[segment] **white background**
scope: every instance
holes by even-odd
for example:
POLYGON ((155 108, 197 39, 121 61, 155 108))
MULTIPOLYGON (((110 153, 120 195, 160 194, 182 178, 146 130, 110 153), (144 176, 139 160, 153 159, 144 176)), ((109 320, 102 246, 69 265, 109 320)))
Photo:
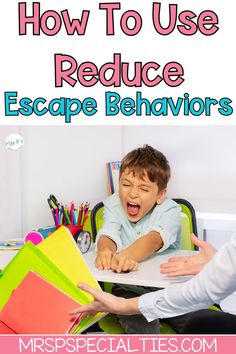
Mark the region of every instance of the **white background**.
POLYGON ((236 143, 236 127, 219 127, 211 126, 184 127, 165 126, 141 127, 137 126, 127 127, 78 127, 74 126, 58 127, 1 127, 1 182, 0 186, 1 202, 1 213, 0 224, 2 235, 12 237, 30 230, 31 228, 49 225, 52 221, 46 198, 53 193, 66 204, 72 200, 78 203, 88 200, 93 204, 107 197, 107 181, 105 164, 109 161, 120 160, 123 155, 135 147, 148 143, 160 150, 166 155, 172 168, 172 176, 169 186, 169 196, 174 197, 181 197, 190 200, 198 211, 228 212, 235 215, 236 205, 236 191, 235 187, 236 167, 235 161, 236 143), (24 139, 24 148, 20 151, 10 151, 3 145, 8 133, 20 132, 24 139))
MULTIPOLYGON (((67 9, 72 19, 81 17, 82 10, 90 10, 90 15, 86 32, 84 36, 67 36, 63 23, 59 33, 54 36, 48 36, 41 32, 40 36, 32 36, 32 25, 27 26, 27 36, 18 36, 18 1, 12 0, 4 3, 4 9, 0 13, 1 46, 4 50, 1 55, 0 82, 1 105, 0 110, 0 124, 64 124, 64 118, 47 115, 42 117, 32 116, 5 117, 3 101, 3 92, 10 91, 18 91, 19 98, 26 97, 33 99, 41 96, 49 100, 58 97, 75 97, 81 99, 91 96, 98 101, 98 113, 90 118, 80 114, 72 120, 72 124, 80 125, 109 124, 120 124, 124 125, 140 124, 151 125, 156 124, 235 124, 235 115, 224 118, 213 108, 211 117, 185 117, 181 114, 177 117, 138 117, 134 116, 126 117, 120 114, 115 117, 106 117, 104 110, 104 92, 109 90, 118 92, 123 97, 134 97, 137 90, 142 91, 143 96, 150 100, 160 97, 171 97, 175 100, 186 92, 192 97, 211 97, 218 100, 223 97, 228 97, 234 100, 235 62, 235 46, 234 42, 235 24, 235 3, 231 1, 224 2, 217 0, 200 1, 194 0, 169 2, 161 0, 161 22, 163 26, 167 26, 169 19, 168 12, 170 3, 178 3, 178 14, 183 11, 190 10, 198 16, 203 10, 212 10, 219 16, 219 30, 214 36, 204 36, 199 32, 192 36, 185 36, 179 33, 176 28, 169 36, 162 36, 155 32, 152 22, 152 0, 138 0, 134 2, 126 0, 121 0, 121 10, 114 11, 115 36, 106 36, 106 12, 99 9, 99 2, 92 0, 80 1, 68 0, 40 1, 41 7, 41 14, 49 10, 53 10, 60 14, 60 11, 67 9), (108 62, 112 61, 113 53, 121 53, 123 61, 130 63, 131 74, 134 60, 144 63, 151 61, 159 63, 161 71, 168 62, 175 61, 180 63, 184 68, 184 73, 185 82, 178 87, 172 88, 163 83, 153 88, 142 87, 137 89, 124 86, 116 89, 112 87, 105 88, 99 83, 88 89, 77 83, 74 88, 65 83, 63 88, 55 88, 54 81, 54 53, 61 53, 73 56, 77 61, 79 66, 82 62, 91 61, 99 67, 108 62), (142 16, 143 24, 141 31, 135 36, 126 36, 120 28, 120 18, 126 10, 135 10, 142 16)), ((27 1, 27 14, 31 15, 31 1, 27 1)))
MULTIPOLYGON (((182 97, 186 91, 193 97, 230 97, 234 102, 235 88, 235 4, 232 0, 224 3, 218 0, 200 1, 161 1, 162 6, 163 26, 168 24, 168 4, 173 3, 178 4, 178 13, 185 10, 191 10, 198 15, 206 9, 214 11, 218 15, 220 30, 213 36, 207 37, 199 33, 188 37, 182 35, 176 30, 168 36, 161 36, 155 32, 152 23, 152 0, 121 1, 121 11, 115 11, 115 36, 106 36, 105 11, 99 10, 99 2, 93 0, 81 1, 40 1, 42 14, 50 9, 59 12, 68 8, 71 18, 80 18, 82 10, 90 10, 90 16, 85 36, 68 36, 63 25, 59 34, 51 37, 45 35, 33 36, 29 25, 27 36, 18 36, 18 1, 12 0, 5 3, 0 15, 1 46, 0 67, 0 131, 1 145, 0 150, 1 168, 0 191, 0 230, 3 238, 21 235, 33 227, 44 226, 51 222, 46 200, 47 196, 53 192, 64 201, 76 200, 81 201, 89 200, 93 202, 103 199, 107 194, 105 162, 120 159, 128 150, 148 142, 165 153, 172 165, 172 177, 169 188, 170 195, 175 197, 180 196, 190 199, 196 208, 207 210, 219 205, 233 212, 236 198, 235 185, 235 153, 236 149, 235 136, 235 115, 224 118, 215 112, 211 117, 146 117, 125 117, 121 115, 110 118, 104 116, 104 92, 110 90, 119 92, 124 97, 135 96, 136 89, 123 86, 118 89, 102 87, 99 83, 92 88, 85 88, 78 84, 73 88, 65 84, 63 88, 54 88, 54 53, 61 53, 73 56, 79 64, 85 61, 92 61, 99 67, 113 58, 113 53, 121 53, 123 60, 130 63, 131 69, 133 61, 156 61, 162 67, 170 61, 176 61, 183 65, 185 72, 185 83, 176 88, 171 88, 163 83, 152 89, 144 87, 138 89, 147 98, 151 100, 157 97, 182 97), (5 91, 18 91, 19 98, 27 96, 33 99, 42 96, 49 100, 58 97, 72 97, 83 98, 91 96, 98 101, 99 112, 91 118, 80 115, 72 120, 72 124, 66 126, 62 117, 53 118, 49 115, 41 117, 5 117, 3 96, 5 91), (143 27, 138 35, 131 37, 124 35, 119 26, 121 15, 131 9, 138 11, 143 18, 143 27), (21 133, 25 140, 24 149, 20 152, 8 151, 4 145, 6 136, 16 131, 21 133)), ((32 1, 27 1, 29 13, 32 1)))

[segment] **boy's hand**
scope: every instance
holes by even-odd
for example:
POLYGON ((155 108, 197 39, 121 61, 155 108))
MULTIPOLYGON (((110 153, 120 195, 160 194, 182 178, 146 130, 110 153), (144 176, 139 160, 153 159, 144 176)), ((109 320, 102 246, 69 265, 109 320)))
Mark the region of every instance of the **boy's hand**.
POLYGON ((117 248, 115 242, 108 237, 104 235, 103 234, 98 241, 97 248, 97 256, 95 262, 96 267, 100 270, 104 270, 111 269, 111 260, 117 248))
POLYGON ((137 270, 138 266, 138 262, 137 262, 134 260, 127 254, 126 253, 121 251, 122 252, 113 255, 111 262, 111 269, 117 272, 118 273, 132 271, 137 270))
POLYGON ((114 254, 113 250, 112 250, 108 248, 105 248, 97 252, 97 254, 95 262, 96 267, 100 270, 104 270, 111 269, 111 261, 114 254))

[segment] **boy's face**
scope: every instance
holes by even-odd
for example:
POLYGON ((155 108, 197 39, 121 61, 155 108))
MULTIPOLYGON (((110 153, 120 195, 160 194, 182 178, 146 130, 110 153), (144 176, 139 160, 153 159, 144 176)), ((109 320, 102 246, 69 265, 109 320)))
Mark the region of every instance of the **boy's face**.
POLYGON ((143 218, 153 207, 156 204, 161 204, 166 194, 166 189, 160 192, 156 183, 150 181, 146 173, 146 171, 142 180, 139 176, 135 176, 127 168, 122 174, 120 179, 119 188, 119 194, 121 202, 129 221, 133 222, 137 222, 143 218))

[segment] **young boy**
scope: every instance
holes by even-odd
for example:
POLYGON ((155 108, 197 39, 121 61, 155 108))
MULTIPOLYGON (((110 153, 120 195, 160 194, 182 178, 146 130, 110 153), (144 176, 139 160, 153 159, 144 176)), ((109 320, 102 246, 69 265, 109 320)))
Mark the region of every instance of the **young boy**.
MULTIPOLYGON (((180 207, 172 200, 166 197, 167 186, 170 176, 170 167, 168 162, 163 154, 150 146, 146 145, 142 148, 139 148, 132 151, 123 158, 120 171, 119 194, 114 194, 106 199, 104 203, 104 223, 102 229, 99 230, 96 241, 97 245, 96 267, 99 269, 111 269, 119 273, 127 271, 132 271, 138 269, 138 263, 149 257, 152 253, 161 252, 170 247, 176 248, 178 244, 181 227, 180 216, 180 207)), ((137 333, 144 333, 153 334, 160 333, 160 327, 158 319, 149 323, 143 315, 127 316, 121 315, 119 320, 126 333, 132 334, 137 333)), ((157 290, 155 288, 117 284, 113 288, 112 293, 117 296, 129 298, 157 290)), ((178 318, 176 328, 178 331, 178 322, 182 328, 182 320, 178 318)))

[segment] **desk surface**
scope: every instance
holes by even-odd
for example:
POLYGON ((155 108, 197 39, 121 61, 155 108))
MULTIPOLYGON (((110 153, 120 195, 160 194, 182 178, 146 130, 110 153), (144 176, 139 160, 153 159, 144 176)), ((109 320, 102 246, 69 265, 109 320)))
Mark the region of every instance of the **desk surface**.
MULTIPOLYGON (((139 270, 128 273, 124 273, 120 274, 114 272, 110 270, 98 270, 95 266, 94 262, 95 258, 95 252, 93 247, 84 256, 87 263, 96 280, 101 281, 107 282, 127 284, 147 286, 154 287, 159 287, 163 288, 171 284, 182 282, 184 282, 190 278, 185 276, 180 277, 176 277, 170 278, 160 274, 160 264, 167 261, 169 257, 184 255, 189 255, 194 254, 194 251, 174 250, 167 250, 162 253, 154 255, 147 260, 144 261, 139 264, 139 270)), ((0 269, 3 269, 10 261, 15 255, 18 251, 7 251, 3 250, 5 251, 0 251, 0 269)))
MULTIPOLYGON (((107 282, 128 284, 139 285, 164 288, 171 284, 184 282, 191 278, 186 276, 180 277, 167 278, 166 276, 160 274, 160 264, 167 261, 168 258, 174 256, 187 255, 191 255, 195 253, 194 251, 174 250, 168 250, 160 254, 156 254, 152 257, 144 262, 140 263, 138 270, 134 272, 119 274, 115 273, 110 270, 105 271, 96 269, 94 264, 95 254, 93 247, 85 256, 86 261, 95 277, 99 281, 103 281, 107 282)), ((236 305, 235 307, 236 292, 235 292, 224 300, 221 304, 222 308, 226 311, 236 314, 236 305)), ((3 269, 10 261, 15 255, 18 251, 4 251, 0 250, 0 269, 3 269)))
POLYGON ((162 253, 154 255, 147 260, 140 263, 138 270, 128 273, 122 273, 118 274, 110 270, 98 270, 95 266, 94 262, 95 258, 95 253, 93 248, 88 251, 85 255, 85 259, 91 270, 95 278, 99 281, 109 282, 116 283, 138 285, 164 288, 171 284, 177 283, 184 282, 191 277, 186 276, 176 277, 171 278, 164 275, 160 274, 160 264, 165 262, 171 257, 187 255, 191 255, 195 253, 194 251, 178 250, 167 250, 162 253))
POLYGON ((11 260, 17 253, 19 251, 13 250, 8 251, 4 250, 0 250, 0 270, 2 270, 11 260))

